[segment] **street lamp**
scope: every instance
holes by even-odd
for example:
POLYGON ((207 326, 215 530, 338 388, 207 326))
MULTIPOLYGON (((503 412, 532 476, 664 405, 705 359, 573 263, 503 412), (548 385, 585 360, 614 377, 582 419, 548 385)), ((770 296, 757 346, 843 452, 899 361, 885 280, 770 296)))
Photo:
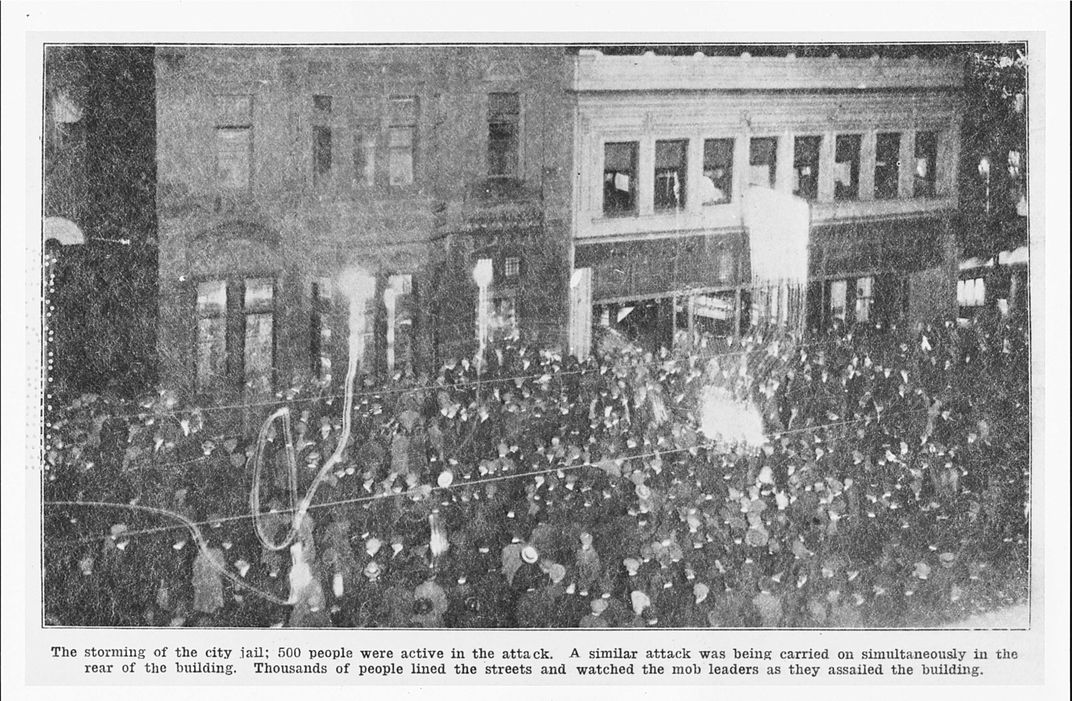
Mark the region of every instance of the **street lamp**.
POLYGON ((492 260, 488 258, 483 258, 478 260, 473 272, 473 278, 478 287, 477 315, 479 355, 477 361, 479 369, 483 366, 485 352, 488 333, 488 290, 493 278, 492 260))
POLYGON ((985 212, 989 217, 990 211, 990 171, 991 165, 989 159, 984 156, 980 161, 978 165, 978 171, 981 177, 983 177, 985 182, 985 212))

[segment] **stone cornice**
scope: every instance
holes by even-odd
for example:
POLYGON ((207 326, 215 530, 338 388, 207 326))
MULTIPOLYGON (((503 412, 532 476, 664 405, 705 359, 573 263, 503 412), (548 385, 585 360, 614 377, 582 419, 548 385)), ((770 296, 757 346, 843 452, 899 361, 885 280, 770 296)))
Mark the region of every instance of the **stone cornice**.
POLYGON ((573 89, 578 92, 664 91, 677 90, 876 90, 960 89, 963 85, 964 71, 962 63, 956 59, 926 60, 917 58, 895 59, 876 57, 865 59, 778 57, 752 57, 745 54, 735 57, 697 55, 691 56, 658 56, 653 53, 636 56, 612 56, 585 50, 575 58, 573 89))

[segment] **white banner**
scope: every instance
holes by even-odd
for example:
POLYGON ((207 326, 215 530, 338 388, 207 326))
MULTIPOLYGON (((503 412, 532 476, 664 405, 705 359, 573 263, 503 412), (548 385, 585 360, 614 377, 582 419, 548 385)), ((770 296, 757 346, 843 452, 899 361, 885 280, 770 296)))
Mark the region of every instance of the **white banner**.
POLYGON ((746 191, 744 201, 744 221, 749 233, 752 281, 776 281, 789 284, 804 284, 808 279, 808 249, 810 222, 810 210, 807 201, 789 194, 762 187, 751 187, 746 191))

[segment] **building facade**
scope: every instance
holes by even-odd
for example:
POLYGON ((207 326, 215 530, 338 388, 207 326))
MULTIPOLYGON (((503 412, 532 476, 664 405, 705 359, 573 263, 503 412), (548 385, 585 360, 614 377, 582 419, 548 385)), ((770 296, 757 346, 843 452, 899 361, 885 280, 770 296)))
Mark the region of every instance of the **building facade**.
POLYGON ((341 381, 348 355, 348 298, 339 281, 358 268, 371 280, 363 314, 362 371, 377 377, 422 374, 444 359, 472 353, 476 346, 478 289, 472 270, 490 261, 492 277, 486 293, 487 336, 564 344, 569 243, 572 112, 568 90, 570 59, 559 47, 435 47, 167 47, 156 53, 160 317, 159 351, 163 382, 196 395, 253 400, 310 378, 328 384, 341 381))
POLYGON ((926 320, 956 309, 956 271, 952 218, 956 211, 963 68, 958 60, 773 56, 721 56, 609 55, 586 49, 574 57, 576 180, 574 184, 571 346, 583 348, 584 306, 590 302, 592 324, 617 328, 651 346, 670 345, 683 329, 733 336, 751 323, 794 316, 814 329, 832 322, 926 320), (746 203, 753 188, 772 189, 790 203, 807 202, 807 282, 785 292, 752 274, 758 253, 746 203))

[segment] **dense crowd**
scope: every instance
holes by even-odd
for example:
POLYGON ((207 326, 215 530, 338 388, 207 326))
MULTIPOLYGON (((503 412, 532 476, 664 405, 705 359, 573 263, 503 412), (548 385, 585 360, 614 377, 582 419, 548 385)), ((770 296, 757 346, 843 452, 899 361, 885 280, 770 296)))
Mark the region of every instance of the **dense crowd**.
POLYGON ((189 407, 166 391, 135 404, 104 396, 85 395, 52 412, 46 433, 44 492, 44 510, 43 586, 46 621, 58 625, 439 627, 810 626, 828 627, 931 625, 1004 603, 1026 592, 1030 423, 1028 331, 1007 318, 965 325, 948 323, 911 329, 840 328, 802 341, 760 333, 734 340, 704 339, 688 351, 645 353, 625 343, 609 344, 586 362, 520 346, 496 347, 480 368, 470 361, 447 364, 437 376, 364 383, 353 399, 351 439, 287 542, 294 508, 339 442, 343 398, 322 387, 292 390, 270 405, 245 409, 245 429, 230 435, 235 410, 189 407), (258 456, 262 465, 258 521, 273 550, 257 536, 249 498, 258 456), (293 424, 272 423, 258 452, 260 421, 278 406, 290 406, 293 424), (759 415, 764 436, 736 430, 759 415), (292 493, 289 455, 297 468, 296 496, 292 493))

